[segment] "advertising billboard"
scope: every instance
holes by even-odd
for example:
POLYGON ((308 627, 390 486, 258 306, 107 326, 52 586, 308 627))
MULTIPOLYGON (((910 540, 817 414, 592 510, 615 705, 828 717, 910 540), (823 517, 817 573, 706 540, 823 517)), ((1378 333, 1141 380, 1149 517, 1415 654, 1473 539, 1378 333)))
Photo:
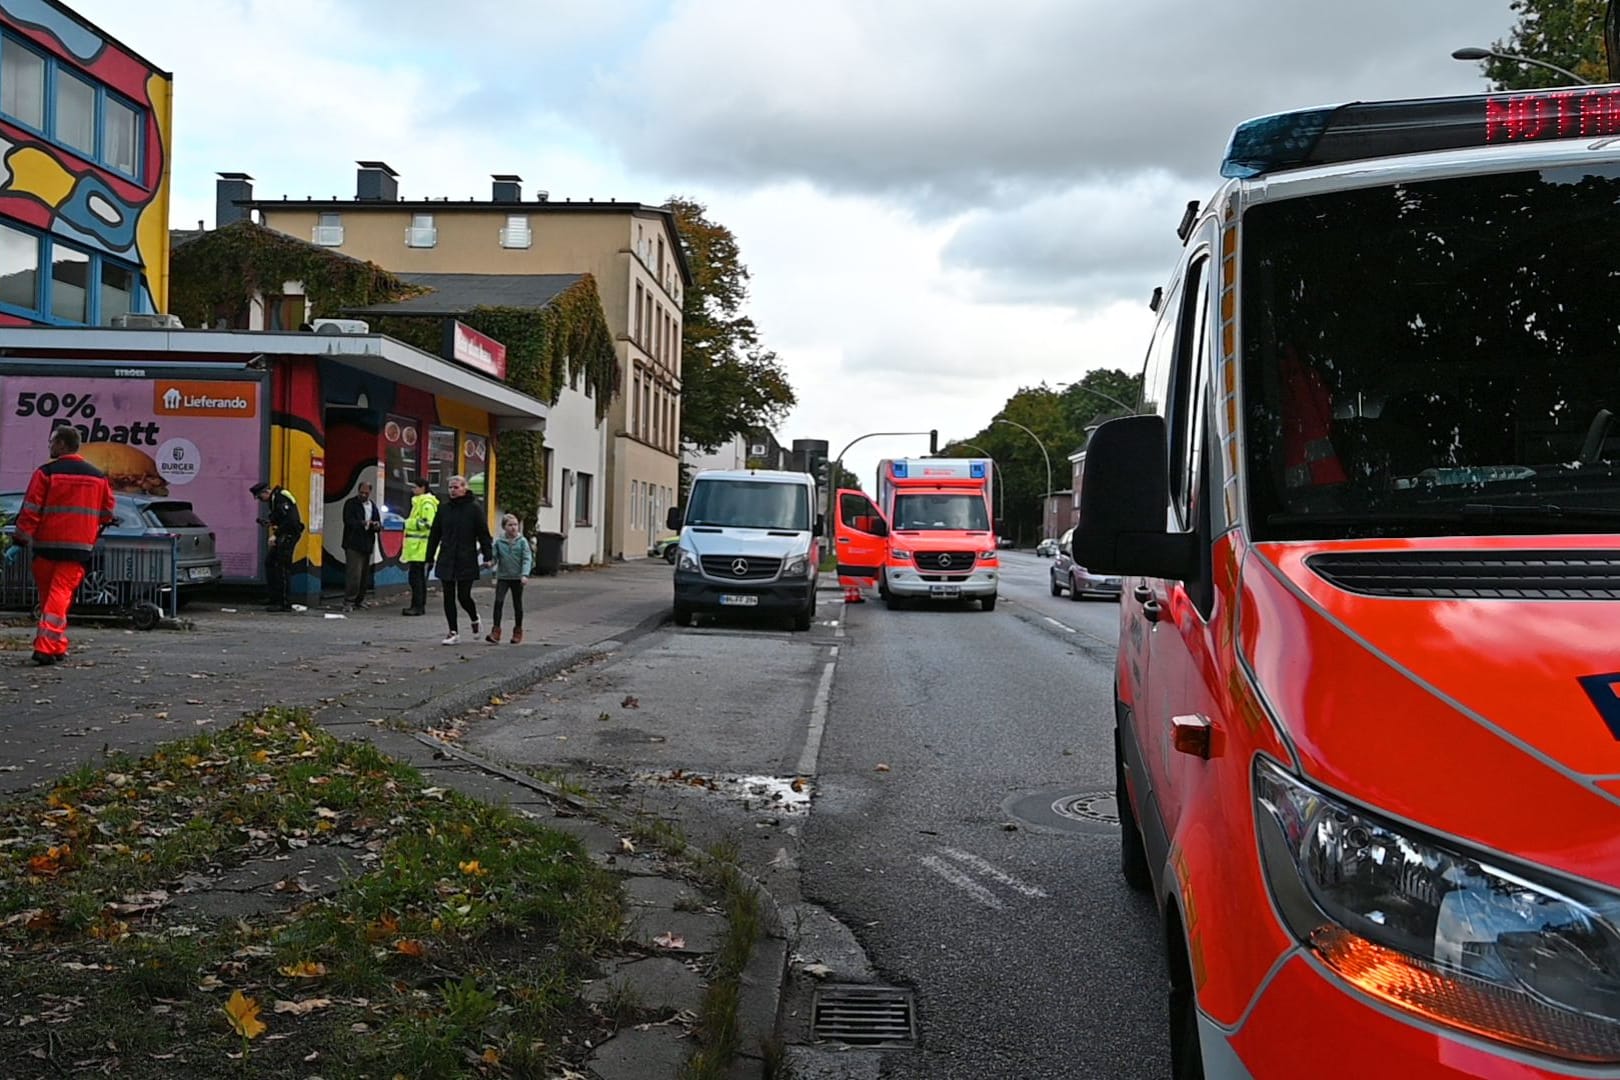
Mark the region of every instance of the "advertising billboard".
POLYGON ((34 469, 48 459, 49 431, 64 423, 77 427, 83 440, 82 455, 107 474, 117 493, 187 501, 215 534, 217 549, 226 579, 249 580, 260 577, 258 505, 247 490, 261 478, 266 420, 261 382, 254 380, 215 380, 180 377, 106 378, 6 372, 0 375, 0 492, 23 491, 34 469))

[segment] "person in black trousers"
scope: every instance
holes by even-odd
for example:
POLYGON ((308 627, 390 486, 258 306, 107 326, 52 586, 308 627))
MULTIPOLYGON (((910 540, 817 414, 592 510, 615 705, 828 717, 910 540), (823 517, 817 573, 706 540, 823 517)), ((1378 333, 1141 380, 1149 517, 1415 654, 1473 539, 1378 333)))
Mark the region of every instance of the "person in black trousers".
POLYGON ((372 484, 362 481, 357 488, 357 494, 344 501, 342 546, 345 554, 345 610, 364 607, 364 597, 368 587, 372 569, 371 565, 381 527, 380 511, 372 498, 372 484))
POLYGON ((266 575, 269 596, 266 611, 289 612, 294 610, 290 601, 290 583, 294 550, 304 530, 304 526, 296 501, 282 486, 262 482, 251 486, 250 491, 256 499, 268 505, 268 511, 258 522, 268 527, 269 535, 266 559, 266 575))
POLYGON ((448 499, 438 508, 428 540, 427 562, 443 585, 444 608, 448 629, 443 645, 458 645, 457 602, 466 611, 471 621, 471 631, 475 638, 482 634, 478 613, 472 597, 472 587, 479 577, 481 565, 493 560, 493 546, 484 506, 469 492, 465 477, 457 475, 448 480, 448 499))

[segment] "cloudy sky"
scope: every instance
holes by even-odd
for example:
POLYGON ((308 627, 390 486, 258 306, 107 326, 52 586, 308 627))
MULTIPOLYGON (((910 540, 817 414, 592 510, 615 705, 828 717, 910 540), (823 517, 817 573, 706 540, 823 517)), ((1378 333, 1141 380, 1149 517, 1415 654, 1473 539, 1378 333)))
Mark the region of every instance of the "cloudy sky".
MULTIPOLYGON (((1175 227, 1187 201, 1210 196, 1232 126, 1252 116, 1310 105, 1485 89, 1477 66, 1449 59, 1453 48, 1504 39, 1513 23, 1508 0, 1005 0, 817 0, 816 4, 723 0, 225 0, 74 0, 78 11, 175 75, 174 224, 212 223, 215 171, 248 171, 265 197, 351 195, 355 159, 385 159, 400 173, 402 196, 488 197, 489 173, 515 172, 554 197, 660 201, 675 193, 696 198, 737 234, 752 277, 751 313, 789 371, 801 402, 777 435, 845 443, 865 431, 939 428, 945 438, 976 432, 1020 385, 1071 383, 1093 367, 1139 368, 1149 326, 1148 296, 1176 259, 1175 227)), ((869 485, 878 457, 927 451, 921 439, 867 440, 846 461, 869 485)))

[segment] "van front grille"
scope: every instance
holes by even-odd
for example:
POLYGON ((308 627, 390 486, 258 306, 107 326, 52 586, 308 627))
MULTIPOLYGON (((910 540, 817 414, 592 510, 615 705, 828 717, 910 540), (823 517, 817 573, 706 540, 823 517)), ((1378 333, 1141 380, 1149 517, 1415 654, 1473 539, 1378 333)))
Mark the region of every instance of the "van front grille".
POLYGON ((1330 584, 1347 591, 1369 596, 1438 599, 1620 600, 1620 551, 1575 551, 1403 552, 1322 554, 1307 558, 1306 565, 1330 584))
POLYGON ((712 555, 704 555, 701 559, 701 565, 704 573, 711 577, 737 581, 766 580, 776 578, 780 572, 782 560, 778 558, 712 555))
POLYGON ((946 551, 944 552, 913 552, 913 560, 920 571, 954 573, 968 573, 973 569, 977 555, 971 551, 946 551))

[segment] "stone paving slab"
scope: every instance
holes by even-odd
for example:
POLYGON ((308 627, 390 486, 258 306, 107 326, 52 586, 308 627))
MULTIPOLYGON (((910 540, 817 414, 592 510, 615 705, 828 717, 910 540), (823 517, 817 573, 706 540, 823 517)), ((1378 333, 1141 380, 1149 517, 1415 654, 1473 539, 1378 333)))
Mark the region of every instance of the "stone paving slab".
POLYGON ((591 1074, 601 1080, 653 1080, 676 1077, 694 1045, 678 1027, 661 1025, 642 1030, 632 1029, 621 1033, 598 1048, 587 1063, 591 1074))
POLYGON ((585 999, 599 1004, 608 1002, 622 989, 626 990, 640 1008, 672 1012, 696 1012, 701 1006, 706 986, 699 973, 686 963, 669 957, 651 957, 627 961, 610 967, 603 977, 592 982, 585 990, 585 999))

